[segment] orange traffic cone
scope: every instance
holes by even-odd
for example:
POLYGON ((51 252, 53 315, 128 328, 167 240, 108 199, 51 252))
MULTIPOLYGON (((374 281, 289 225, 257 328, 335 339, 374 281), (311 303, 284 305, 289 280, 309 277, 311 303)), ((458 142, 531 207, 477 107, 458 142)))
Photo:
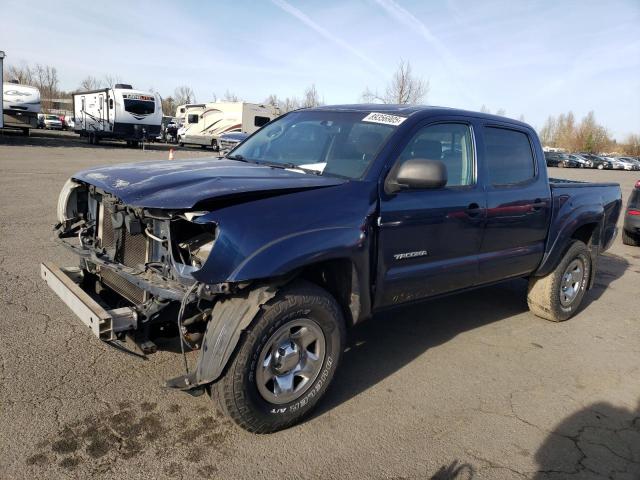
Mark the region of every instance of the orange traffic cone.
POLYGON ((174 149, 172 148, 170 148, 169 153, 169 158, 167 159, 171 160, 174 160, 174 149))

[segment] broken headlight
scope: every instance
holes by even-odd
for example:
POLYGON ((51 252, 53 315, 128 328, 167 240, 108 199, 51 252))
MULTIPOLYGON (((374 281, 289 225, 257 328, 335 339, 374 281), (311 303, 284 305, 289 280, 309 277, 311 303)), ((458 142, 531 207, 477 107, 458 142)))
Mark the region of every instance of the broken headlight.
POLYGON ((193 237, 185 241, 179 243, 179 248, 188 252, 191 264, 194 268, 201 268, 210 254, 215 242, 215 237, 214 233, 208 232, 204 232, 193 237))
POLYGON ((80 185, 70 178, 65 183, 59 196, 57 207, 57 217, 59 222, 64 225, 67 222, 77 217, 77 205, 76 190, 80 185))

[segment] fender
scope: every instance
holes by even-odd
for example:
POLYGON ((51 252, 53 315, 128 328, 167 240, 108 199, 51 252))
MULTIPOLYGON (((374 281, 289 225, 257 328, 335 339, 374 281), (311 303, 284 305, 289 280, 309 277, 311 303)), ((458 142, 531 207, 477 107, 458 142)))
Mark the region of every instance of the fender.
POLYGON ((591 203, 575 208, 573 203, 567 195, 554 198, 554 211, 558 212, 552 219, 544 254, 540 265, 534 274, 536 276, 544 276, 551 272, 561 260, 571 240, 572 235, 582 226, 594 223, 598 225, 595 230, 590 245, 592 260, 597 256, 600 250, 600 243, 601 233, 604 217, 604 209, 602 204, 591 203))
POLYGON ((219 378, 238 343, 242 331, 248 327, 258 313, 261 306, 274 297, 278 287, 269 285, 256 288, 251 290, 247 293, 223 299, 216 303, 213 309, 211 317, 206 329, 195 370, 185 375, 168 380, 164 386, 187 391, 195 395, 202 393, 201 386, 213 382, 219 378))

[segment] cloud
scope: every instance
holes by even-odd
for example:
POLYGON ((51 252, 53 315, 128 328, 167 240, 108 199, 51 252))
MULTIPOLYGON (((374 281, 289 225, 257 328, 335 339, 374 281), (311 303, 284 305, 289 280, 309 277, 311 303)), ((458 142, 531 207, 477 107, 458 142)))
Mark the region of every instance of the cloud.
POLYGON ((274 4, 285 12, 297 19, 316 32, 346 51, 357 57, 378 72, 386 75, 389 73, 371 59, 355 48, 350 44, 333 34, 317 23, 307 15, 286 1, 284 0, 271 0, 273 4, 274 4))
POLYGON ((447 67, 456 70, 460 70, 461 66, 450 51, 430 30, 424 23, 403 7, 393 0, 373 0, 391 16, 399 22, 412 30, 419 35, 423 37, 426 41, 433 49, 447 67))

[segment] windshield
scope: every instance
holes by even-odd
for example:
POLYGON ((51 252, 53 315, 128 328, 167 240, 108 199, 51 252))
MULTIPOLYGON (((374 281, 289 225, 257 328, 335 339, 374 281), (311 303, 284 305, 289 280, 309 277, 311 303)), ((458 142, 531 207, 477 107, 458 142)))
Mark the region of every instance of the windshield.
POLYGON ((234 150, 229 156, 260 163, 312 170, 320 174, 337 176, 357 179, 362 177, 390 135, 405 118, 386 115, 396 124, 378 123, 377 117, 367 112, 300 111, 291 113, 268 124, 234 150))
POLYGON ((124 108, 127 112, 136 114, 137 115, 150 115, 155 111, 156 105, 154 99, 148 100, 142 100, 126 98, 124 100, 124 108))

